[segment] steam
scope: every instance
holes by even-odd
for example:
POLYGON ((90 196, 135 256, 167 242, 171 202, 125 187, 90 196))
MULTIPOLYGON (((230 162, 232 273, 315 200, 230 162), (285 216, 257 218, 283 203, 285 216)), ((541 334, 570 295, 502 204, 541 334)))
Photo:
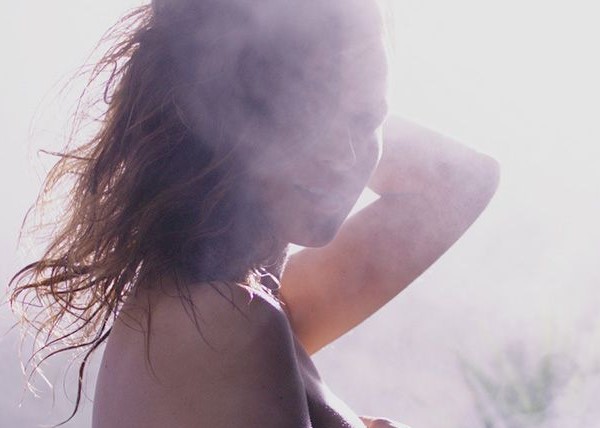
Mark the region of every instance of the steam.
MULTIPOLYGON (((598 343, 600 338, 597 258, 600 240, 597 165, 599 136, 597 127, 598 63, 588 52, 593 52, 598 33, 591 7, 515 2, 479 5, 472 2, 439 2, 430 4, 396 1, 398 36, 392 102, 393 109, 495 156, 504 167, 501 191, 481 218, 453 248, 404 293, 366 323, 319 354, 316 360, 330 386, 358 412, 384 415, 415 426, 482 427, 487 423, 499 428, 596 426, 600 417, 596 403, 600 389, 598 343)), ((237 109, 239 97, 248 92, 248 82, 254 83, 253 96, 259 99, 276 91, 304 92, 287 84, 281 75, 256 73, 248 62, 239 87, 223 87, 218 80, 228 81, 248 43, 269 53, 278 40, 288 51, 279 52, 289 67, 317 73, 325 65, 307 60, 326 57, 300 55, 303 40, 312 39, 318 46, 331 41, 329 37, 315 40, 314 29, 332 16, 345 16, 353 8, 326 9, 336 2, 313 0, 301 3, 303 8, 289 8, 293 1, 237 1, 236 7, 245 24, 226 31, 224 21, 198 28, 196 36, 204 41, 212 34, 213 48, 229 54, 211 57, 195 70, 213 91, 192 96, 200 129, 219 129, 219 138, 234 130, 230 123, 254 124, 243 130, 248 141, 260 141, 264 136, 258 109, 237 109), (293 27, 299 39, 285 41, 273 36, 293 27), (202 110, 201 94, 208 98, 211 110, 202 110), (212 121, 216 116, 229 118, 217 128, 212 121), (317 4, 322 13, 308 13, 317 4), (217 107, 228 115, 216 115, 217 107)), ((43 94, 52 83, 34 86, 47 76, 53 60, 74 65, 73 56, 57 54, 72 49, 73 31, 63 39, 55 38, 67 11, 77 11, 74 21, 86 19, 88 12, 76 1, 59 11, 46 4, 39 15, 21 11, 18 1, 8 6, 22 28, 6 26, 3 40, 22 40, 24 45, 8 57, 28 65, 6 70, 6 141, 23 142, 32 108, 21 104, 28 94, 22 87, 43 94), (58 53, 51 58, 38 56, 50 51, 58 53)), ((0 376, 6 387, 0 406, 1 421, 9 426, 31 426, 44 420, 51 405, 30 400, 17 410, 21 379, 14 345, 18 339, 14 333, 0 338, 0 376)), ((6 152, 2 183, 11 191, 5 209, 16 211, 6 219, 2 255, 12 255, 19 219, 28 202, 17 202, 11 188, 39 181, 26 173, 30 167, 12 162, 24 153, 6 152)), ((303 111, 316 120, 323 116, 309 113, 328 108, 308 99, 303 111)), ((0 307, 0 328, 4 332, 13 321, 5 306, 0 307)), ((59 359, 48 370, 50 378, 60 385, 60 367, 64 362, 59 359)), ((18 268, 16 260, 3 266, 3 279, 18 268)), ((291 117, 301 113, 298 105, 282 102, 291 117)), ((81 50, 81 59, 101 33, 100 28, 81 50)), ((70 404, 61 402, 52 414, 66 414, 70 404)), ((181 62, 192 61, 188 50, 178 52, 181 62)), ((88 426, 89 407, 77 426, 88 426)), ((272 166, 274 158, 263 157, 259 166, 272 166)), ((360 13, 352 16, 369 23, 370 14, 360 13)), ((107 9, 94 10, 93 25, 107 9)), ((370 2, 354 0, 342 4, 361 6, 370 2)), ((348 57, 360 60, 360 50, 348 52, 348 57)), ((5 150, 21 150, 20 144, 8 144, 5 150)), ((353 28, 373 28, 341 20, 353 28)), ((117 3, 113 15, 122 12, 122 2, 117 3)), ((56 65, 56 77, 66 70, 56 65)), ((56 120, 43 124, 52 130, 56 120)), ((316 76, 308 73, 303 79, 310 81, 316 76)), ((94 7, 108 8, 105 1, 94 7)), ((34 184, 28 193, 32 201, 34 184)))

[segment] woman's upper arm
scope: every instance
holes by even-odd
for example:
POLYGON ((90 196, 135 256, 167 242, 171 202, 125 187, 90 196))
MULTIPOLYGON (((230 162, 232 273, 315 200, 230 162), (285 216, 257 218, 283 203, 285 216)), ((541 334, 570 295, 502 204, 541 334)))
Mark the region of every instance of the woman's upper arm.
POLYGON ((323 248, 307 248, 290 257, 282 278, 282 293, 295 333, 309 353, 315 352, 366 319, 416 279, 457 241, 484 209, 495 192, 498 184, 498 164, 492 159, 449 139, 409 123, 405 126, 396 122, 392 142, 384 141, 384 157, 374 176, 376 183, 374 189, 382 193, 380 198, 351 217, 345 222, 333 241, 323 248), (423 186, 413 180, 420 175, 423 186), (401 188, 412 180, 409 189, 401 188))

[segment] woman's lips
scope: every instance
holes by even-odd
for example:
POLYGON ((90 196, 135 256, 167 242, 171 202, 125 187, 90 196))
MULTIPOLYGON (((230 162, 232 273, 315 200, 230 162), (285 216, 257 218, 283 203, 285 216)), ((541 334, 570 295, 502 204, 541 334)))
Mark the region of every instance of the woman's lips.
POLYGON ((299 185, 298 184, 294 186, 302 196, 313 204, 314 204, 317 209, 324 212, 338 212, 344 205, 344 200, 340 195, 325 189, 319 187, 299 185))

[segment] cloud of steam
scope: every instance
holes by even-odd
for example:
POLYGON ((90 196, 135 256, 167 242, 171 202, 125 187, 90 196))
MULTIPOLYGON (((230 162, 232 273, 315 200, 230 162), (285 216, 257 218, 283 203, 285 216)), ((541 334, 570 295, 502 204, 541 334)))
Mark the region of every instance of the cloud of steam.
MULTIPOLYGON (((396 110, 496 156, 503 165, 503 183, 498 196, 483 217, 451 251, 402 295, 364 325, 317 356, 317 361, 331 387, 357 411, 381 414, 418 426, 485 427, 477 402, 483 402, 497 427, 503 427, 502 412, 515 388, 527 397, 543 372, 554 373, 553 395, 546 420, 511 420, 514 427, 596 426, 600 417, 596 403, 600 388, 598 372, 598 241, 598 143, 597 111, 599 63, 593 53, 599 30, 592 9, 583 2, 575 4, 511 0, 493 4, 468 1, 416 2, 393 0, 396 6, 397 60, 393 105, 396 110), (487 380, 501 392, 492 397, 481 385, 487 380), (470 386, 457 356, 470 366, 470 386), (525 352, 524 360, 514 357, 525 352)), ((122 12, 123 2, 115 2, 112 13, 108 2, 71 2, 59 11, 49 3, 36 5, 39 13, 32 14, 27 2, 11 2, 6 14, 15 18, 2 28, 4 40, 19 40, 19 49, 8 50, 18 67, 6 67, 7 79, 3 79, 3 120, 6 141, 23 142, 37 100, 32 93, 46 93, 54 78, 77 66, 110 22, 105 16, 122 12), (89 28, 99 22, 104 22, 92 37, 89 28)), ((3 158, 2 181, 9 198, 3 224, 2 255, 13 255, 19 219, 35 195, 38 178, 26 175, 31 165, 15 160, 25 157, 20 144, 7 144, 3 158), (27 194, 29 200, 16 201, 15 187, 27 194)), ((30 426, 46 420, 51 404, 32 400, 17 410, 21 379, 12 335, 0 338, 0 378, 5 386, 0 404, 0 426, 30 426)), ((264 44, 279 26, 310 24, 311 19, 296 20, 290 11, 286 20, 274 21, 274 9, 252 5, 278 4, 285 11, 291 2, 239 1, 239 12, 250 18, 251 25, 264 29, 264 44)), ((230 53, 241 54, 249 30, 236 27, 230 34, 230 53)), ((270 93, 276 85, 272 75, 257 79, 256 96, 270 93)), ((201 70, 209 80, 223 75, 223 58, 201 70)), ((5 307, 0 307, 0 323, 2 332, 13 322, 5 307)), ((87 410, 72 426, 89 427, 87 410)), ((18 267, 3 260, 3 278, 18 267)), ((52 414, 63 414, 71 407, 63 402, 52 414)), ((228 38, 223 28, 215 25, 213 33, 228 38)), ((58 120, 51 120, 44 124, 51 133, 58 120)), ((64 361, 57 360, 48 371, 57 371, 64 361)), ((306 37, 316 37, 307 25, 306 37)), ((326 13, 310 18, 324 20, 326 13)), ((223 107, 231 119, 234 112, 223 107)))

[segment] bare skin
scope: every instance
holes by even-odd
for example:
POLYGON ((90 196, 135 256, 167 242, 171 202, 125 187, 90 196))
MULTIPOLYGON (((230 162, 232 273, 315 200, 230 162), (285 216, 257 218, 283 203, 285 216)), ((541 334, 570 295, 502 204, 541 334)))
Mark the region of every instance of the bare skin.
POLYGON ((383 151, 381 159, 367 186, 381 197, 345 221, 334 239, 327 245, 320 248, 307 248, 291 257, 283 274, 282 293, 294 330, 308 352, 312 354, 362 322, 408 286, 457 241, 483 211, 494 194, 499 183, 499 165, 495 160, 451 139, 399 117, 393 116, 386 121, 383 131, 383 151))
POLYGON ((346 221, 332 241, 322 248, 305 249, 291 258, 282 276, 281 305, 267 295, 242 286, 229 284, 193 284, 191 298, 199 317, 196 323, 178 297, 172 283, 166 282, 161 290, 139 293, 128 302, 108 341, 99 375, 95 399, 93 428, 217 427, 248 427, 333 428, 344 427, 391 428, 404 426, 384 418, 358 417, 326 387, 310 359, 310 355, 356 326, 400 292, 447 250, 464 232, 484 209, 498 186, 498 166, 495 161, 458 143, 399 118, 389 119, 384 130, 383 156, 368 185, 382 197, 346 221), (143 333, 145 309, 152 314, 148 344, 143 333), (420 218, 420 227, 415 227, 414 216, 420 218))
POLYGON ((362 421, 328 390, 301 344, 296 340, 284 313, 276 302, 265 295, 241 286, 228 284, 195 284, 193 300, 200 318, 198 326, 190 319, 179 299, 167 291, 142 294, 127 304, 128 317, 124 316, 111 335, 104 356, 96 393, 93 428, 112 427, 289 427, 363 427, 362 421), (144 334, 135 327, 135 321, 142 321, 139 310, 134 309, 137 304, 145 305, 151 300, 152 323, 148 364, 145 359, 144 334))

